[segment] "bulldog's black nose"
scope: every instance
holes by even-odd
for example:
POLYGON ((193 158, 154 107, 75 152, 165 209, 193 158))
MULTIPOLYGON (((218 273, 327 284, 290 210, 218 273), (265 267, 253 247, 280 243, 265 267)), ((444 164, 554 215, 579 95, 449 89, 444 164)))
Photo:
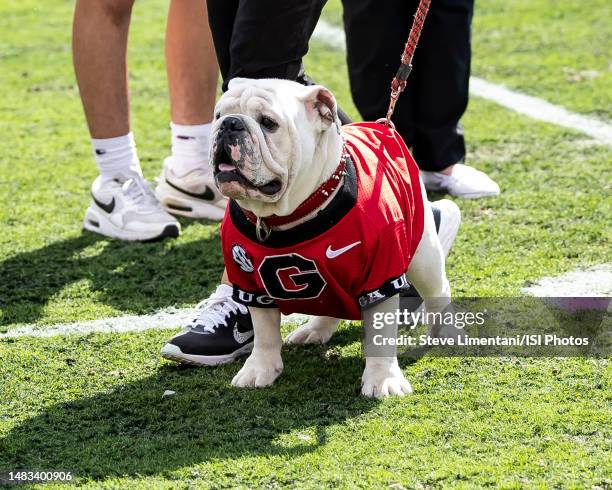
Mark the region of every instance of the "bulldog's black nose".
POLYGON ((237 117, 233 116, 227 116, 222 122, 220 126, 220 131, 236 132, 245 130, 245 126, 241 119, 237 117))

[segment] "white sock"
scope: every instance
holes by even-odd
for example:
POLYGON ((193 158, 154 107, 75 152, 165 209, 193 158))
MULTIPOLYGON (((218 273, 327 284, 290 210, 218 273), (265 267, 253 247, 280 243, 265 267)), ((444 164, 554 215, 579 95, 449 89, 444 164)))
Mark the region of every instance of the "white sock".
POLYGON ((91 139, 93 150, 95 160, 101 175, 106 180, 118 179, 121 181, 125 181, 137 175, 143 176, 137 152, 133 134, 131 132, 126 135, 118 137, 103 139, 91 139))
POLYGON ((172 149, 170 163, 171 169, 177 176, 181 177, 196 169, 201 169, 211 174, 212 170, 209 165, 209 146, 212 123, 197 125, 182 125, 171 123, 172 145, 172 149))

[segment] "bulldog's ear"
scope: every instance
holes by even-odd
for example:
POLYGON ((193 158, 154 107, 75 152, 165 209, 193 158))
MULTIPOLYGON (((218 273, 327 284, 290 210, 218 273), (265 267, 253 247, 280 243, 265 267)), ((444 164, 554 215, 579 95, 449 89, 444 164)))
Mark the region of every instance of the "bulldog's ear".
POLYGON ((337 117, 337 106, 336 101, 332 93, 327 89, 320 85, 312 85, 305 88, 301 98, 304 102, 308 113, 318 115, 322 120, 325 127, 328 127, 336 121, 337 117))

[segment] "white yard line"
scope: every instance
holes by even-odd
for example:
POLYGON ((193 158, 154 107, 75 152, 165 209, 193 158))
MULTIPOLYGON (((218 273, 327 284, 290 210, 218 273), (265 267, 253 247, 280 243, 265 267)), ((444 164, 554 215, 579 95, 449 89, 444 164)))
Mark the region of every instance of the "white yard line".
MULTIPOLYGON (((0 333, 0 339, 22 337, 48 337, 74 335, 86 335, 92 333, 119 333, 138 332, 155 329, 160 330, 172 330, 187 325, 193 317, 194 310, 189 308, 185 309, 168 308, 149 315, 131 315, 106 318, 88 321, 79 321, 71 323, 48 325, 32 324, 14 328, 4 333, 0 333)), ((282 317, 283 323, 300 324, 305 322, 308 317, 304 315, 296 314, 282 317)))
POLYGON ((521 289, 522 292, 528 294, 538 297, 612 297, 612 263, 598 265, 584 270, 578 270, 566 273, 556 277, 546 277, 527 287, 521 289))
POLYGON ((0 334, 0 338, 8 338, 28 336, 41 337, 46 337, 72 335, 83 335, 91 333, 113 333, 136 332, 152 329, 174 329, 188 323, 193 313, 193 309, 170 309, 162 310, 156 313, 147 315, 131 315, 106 318, 88 321, 79 321, 71 323, 57 324, 48 326, 33 324, 15 328, 0 334))
MULTIPOLYGON (((544 100, 517 92, 500 85, 492 83, 477 77, 470 77, 470 90, 471 94, 494 102, 506 108, 535 119, 577 131, 587 135, 602 144, 612 145, 612 125, 599 120, 571 112, 560 106, 554 105, 544 100)), ((346 50, 346 43, 343 29, 321 20, 315 29, 313 37, 333 48, 342 51, 346 50)))
MULTIPOLYGON (((176 329, 189 323, 193 315, 193 309, 183 309, 170 308, 148 315, 135 315, 112 317, 102 319, 62 324, 48 325, 32 324, 14 328, 5 333, 0 333, 0 340, 4 338, 29 337, 46 337, 76 335, 84 335, 92 333, 118 333, 137 332, 154 329, 163 330, 176 329)), ((583 270, 572 271, 556 277, 546 277, 527 287, 520 289, 523 293, 538 297, 612 297, 612 264, 603 264, 583 270)), ((308 317, 304 315, 294 314, 283 318, 283 324, 300 324, 305 322, 308 317)))
POLYGON ((490 100, 506 108, 535 119, 584 133, 602 144, 612 145, 612 126, 596 119, 570 112, 562 107, 554 105, 544 100, 520 93, 476 77, 470 77, 470 91, 473 95, 490 100))

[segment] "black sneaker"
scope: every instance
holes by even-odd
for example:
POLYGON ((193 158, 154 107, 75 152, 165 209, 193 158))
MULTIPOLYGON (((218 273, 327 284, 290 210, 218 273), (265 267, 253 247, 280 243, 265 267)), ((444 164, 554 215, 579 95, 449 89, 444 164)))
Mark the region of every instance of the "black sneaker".
POLYGON ((162 357, 173 361, 201 366, 213 366, 231 362, 238 358, 251 352, 253 348, 254 333, 250 314, 247 307, 236 302, 232 298, 232 287, 223 284, 218 286, 216 291, 208 298, 200 303, 194 318, 189 326, 169 340, 161 350, 162 357))

